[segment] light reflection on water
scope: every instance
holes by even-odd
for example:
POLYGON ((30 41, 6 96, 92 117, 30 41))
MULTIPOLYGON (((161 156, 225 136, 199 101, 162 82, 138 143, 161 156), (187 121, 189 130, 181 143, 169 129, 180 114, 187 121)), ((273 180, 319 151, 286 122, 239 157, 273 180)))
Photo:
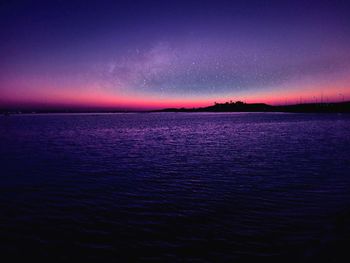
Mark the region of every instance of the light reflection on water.
POLYGON ((314 261, 344 255, 350 232, 348 224, 350 220, 350 115, 249 113, 242 114, 194 113, 156 113, 148 114, 25 115, 0 118, 0 192, 0 208, 1 251, 4 255, 47 258, 53 257, 63 260, 83 259, 87 261, 102 260, 124 260, 179 261, 183 259, 217 261, 263 259, 291 261, 314 261))

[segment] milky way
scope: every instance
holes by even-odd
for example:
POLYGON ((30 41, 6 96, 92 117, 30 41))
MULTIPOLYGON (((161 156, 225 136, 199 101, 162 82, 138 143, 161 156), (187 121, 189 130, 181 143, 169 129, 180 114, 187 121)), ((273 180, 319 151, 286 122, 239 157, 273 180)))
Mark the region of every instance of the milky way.
POLYGON ((0 54, 2 58, 0 65, 0 103, 4 105, 79 106, 129 108, 155 108, 171 106, 198 106, 220 101, 240 99, 249 102, 259 101, 275 104, 300 101, 312 101, 321 96, 334 101, 350 97, 350 32, 349 5, 341 1, 320 1, 284 3, 280 1, 265 3, 250 1, 231 1, 223 2, 191 1, 171 3, 159 2, 102 1, 94 2, 77 1, 73 3, 61 1, 39 2, 11 2, 1 5, 1 35, 0 54))

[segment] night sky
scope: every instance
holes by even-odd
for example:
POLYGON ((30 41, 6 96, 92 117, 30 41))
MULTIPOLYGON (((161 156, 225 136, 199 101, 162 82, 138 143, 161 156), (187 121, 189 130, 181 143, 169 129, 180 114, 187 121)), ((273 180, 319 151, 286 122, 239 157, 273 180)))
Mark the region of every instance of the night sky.
POLYGON ((230 100, 242 100, 246 102, 262 102, 276 104, 323 101, 337 101, 350 99, 350 2, 332 1, 147 1, 2 1, 0 5, 0 106, 11 107, 77 107, 135 109, 153 109, 167 107, 197 107, 230 100))

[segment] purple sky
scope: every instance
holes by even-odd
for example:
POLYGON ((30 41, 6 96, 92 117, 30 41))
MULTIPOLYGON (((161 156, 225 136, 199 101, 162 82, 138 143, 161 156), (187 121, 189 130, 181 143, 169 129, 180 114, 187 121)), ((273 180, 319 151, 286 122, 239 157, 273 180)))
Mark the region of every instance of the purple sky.
POLYGON ((194 106, 211 104, 211 102, 240 99, 249 102, 258 101, 277 104, 300 101, 314 101, 321 97, 332 100, 350 99, 350 5, 345 1, 225 1, 175 1, 170 3, 165 1, 87 1, 6 1, 0 5, 1 38, 0 45, 0 106, 48 106, 53 105, 128 108, 155 108, 171 106, 194 106))

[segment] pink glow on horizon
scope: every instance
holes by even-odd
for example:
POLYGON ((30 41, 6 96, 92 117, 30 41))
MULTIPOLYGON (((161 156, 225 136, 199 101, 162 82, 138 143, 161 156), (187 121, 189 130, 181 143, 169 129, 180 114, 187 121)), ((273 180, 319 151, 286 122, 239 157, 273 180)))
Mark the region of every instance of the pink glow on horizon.
POLYGON ((188 97, 184 98, 180 97, 160 97, 148 95, 130 94, 118 95, 107 90, 100 89, 97 87, 79 87, 76 89, 59 88, 49 89, 44 86, 40 86, 30 85, 25 88, 17 89, 4 90, 1 95, 0 100, 0 106, 21 107, 32 107, 81 108, 112 109, 135 109, 144 110, 168 108, 191 108, 211 106, 214 102, 223 103, 231 100, 234 101, 240 100, 249 103, 265 103, 273 105, 324 102, 334 102, 350 99, 350 86, 343 83, 339 84, 335 84, 331 87, 323 85, 323 86, 315 84, 306 86, 301 86, 297 89, 281 90, 271 90, 257 91, 248 95, 207 97, 188 97))
POLYGON ((53 92, 47 93, 41 92, 40 94, 35 92, 30 94, 20 94, 17 96, 3 96, 0 100, 0 105, 3 104, 10 106, 18 105, 22 106, 57 107, 61 108, 65 107, 100 108, 107 108, 144 109, 144 110, 151 109, 157 109, 179 107, 188 107, 188 108, 212 105, 214 100, 210 99, 204 100, 186 99, 177 98, 173 99, 164 98, 158 99, 156 97, 144 96, 120 96, 113 94, 109 94, 93 91, 86 93, 71 90, 68 92, 53 92))

